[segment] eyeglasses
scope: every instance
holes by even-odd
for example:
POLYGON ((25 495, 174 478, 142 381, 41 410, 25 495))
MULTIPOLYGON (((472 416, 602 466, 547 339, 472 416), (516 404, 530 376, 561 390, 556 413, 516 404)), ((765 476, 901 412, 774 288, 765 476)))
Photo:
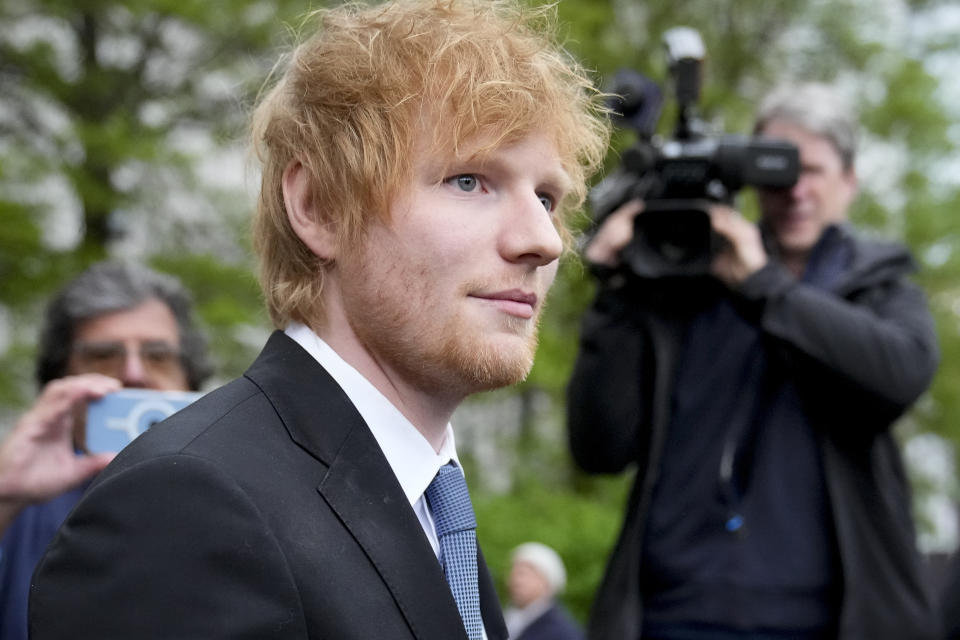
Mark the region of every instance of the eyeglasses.
MULTIPOLYGON (((127 346, 121 342, 79 342, 74 345, 72 351, 77 367, 85 371, 120 377, 127 363, 127 346)), ((138 356, 146 373, 161 376, 173 374, 182 371, 181 351, 165 341, 150 341, 139 344, 138 356)))

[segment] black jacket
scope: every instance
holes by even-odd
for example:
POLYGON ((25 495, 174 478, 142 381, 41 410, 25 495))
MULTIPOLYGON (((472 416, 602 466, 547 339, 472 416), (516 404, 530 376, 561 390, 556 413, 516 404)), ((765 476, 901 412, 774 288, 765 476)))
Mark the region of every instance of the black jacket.
MULTIPOLYGON (((922 639, 936 637, 937 621, 928 583, 923 578, 914 539, 908 484, 890 426, 929 386, 939 358, 934 329, 923 293, 906 279, 915 264, 902 246, 850 237, 853 254, 848 270, 829 292, 798 282, 775 260, 743 283, 737 303, 750 309, 774 356, 791 370, 809 420, 817 429, 843 573, 843 595, 839 635, 840 639, 922 639)), ((687 325, 719 287, 711 278, 698 281, 643 280, 616 276, 603 285, 583 322, 580 351, 568 392, 569 439, 574 459, 588 472, 614 473, 637 462, 637 474, 623 527, 592 612, 588 636, 593 640, 635 638, 641 626, 640 570, 641 545, 649 501, 661 461, 659 454, 667 427, 678 352, 687 325)))
MULTIPOLYGON (((341 388, 306 351, 284 334, 276 331, 246 375, 211 393, 136 439, 99 475, 57 535, 35 573, 30 596, 30 634, 35 640, 73 638, 179 638, 275 640, 303 639, 466 640, 466 632, 441 567, 414 512, 370 430, 341 388)), ((478 561, 481 608, 489 640, 506 640, 507 634, 491 578, 481 557, 478 561)))

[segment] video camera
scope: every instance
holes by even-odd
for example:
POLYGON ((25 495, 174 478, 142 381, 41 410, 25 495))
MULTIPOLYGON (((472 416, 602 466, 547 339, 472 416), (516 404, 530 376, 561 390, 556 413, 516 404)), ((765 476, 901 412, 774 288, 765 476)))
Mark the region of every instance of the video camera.
POLYGON ((635 218, 633 240, 621 251, 621 257, 633 273, 641 277, 686 276, 707 273, 713 256, 725 241, 712 231, 708 210, 711 203, 732 204, 734 196, 742 187, 787 188, 796 182, 799 169, 798 149, 787 141, 728 134, 708 135, 706 125, 696 114, 705 49, 698 31, 685 27, 676 27, 666 32, 664 38, 677 105, 677 120, 673 138, 662 142, 654 135, 663 102, 662 94, 656 83, 635 71, 623 69, 615 74, 610 103, 617 125, 635 130, 638 141, 623 153, 621 166, 592 189, 589 198, 598 224, 626 201, 639 198, 645 202, 644 211, 635 218))

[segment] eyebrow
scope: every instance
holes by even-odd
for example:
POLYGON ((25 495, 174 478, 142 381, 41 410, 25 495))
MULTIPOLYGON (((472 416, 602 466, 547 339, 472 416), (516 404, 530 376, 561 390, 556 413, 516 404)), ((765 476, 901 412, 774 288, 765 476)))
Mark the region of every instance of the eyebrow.
POLYGON ((564 196, 572 192, 574 188, 574 182, 569 173, 561 167, 557 170, 552 172, 546 179, 547 184, 553 189, 559 190, 561 196, 564 196))

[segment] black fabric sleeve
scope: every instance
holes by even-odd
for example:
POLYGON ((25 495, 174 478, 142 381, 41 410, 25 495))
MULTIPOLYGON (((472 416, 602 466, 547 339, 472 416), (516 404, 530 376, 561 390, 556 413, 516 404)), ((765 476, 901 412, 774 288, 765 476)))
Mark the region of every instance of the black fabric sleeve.
POLYGON ((637 459, 648 399, 644 395, 641 377, 642 363, 647 346, 643 332, 635 319, 636 289, 607 285, 600 290, 593 304, 583 317, 578 356, 567 390, 568 435, 572 455, 579 466, 590 472, 616 473, 637 459))
POLYGON ((61 529, 35 573, 31 587, 30 627, 33 640, 72 638, 229 638, 233 639, 306 638, 305 624, 294 583, 279 547, 254 505, 237 485, 208 462, 192 456, 171 455, 140 463, 94 485, 61 529))
POLYGON ((771 263, 745 281, 739 293, 759 308, 759 322, 762 330, 801 356, 804 375, 803 385, 829 393, 838 381, 843 384, 849 401, 880 401, 902 411, 918 398, 929 385, 937 366, 939 357, 934 324, 922 291, 903 277, 853 292, 848 299, 798 282, 780 265, 771 263))

